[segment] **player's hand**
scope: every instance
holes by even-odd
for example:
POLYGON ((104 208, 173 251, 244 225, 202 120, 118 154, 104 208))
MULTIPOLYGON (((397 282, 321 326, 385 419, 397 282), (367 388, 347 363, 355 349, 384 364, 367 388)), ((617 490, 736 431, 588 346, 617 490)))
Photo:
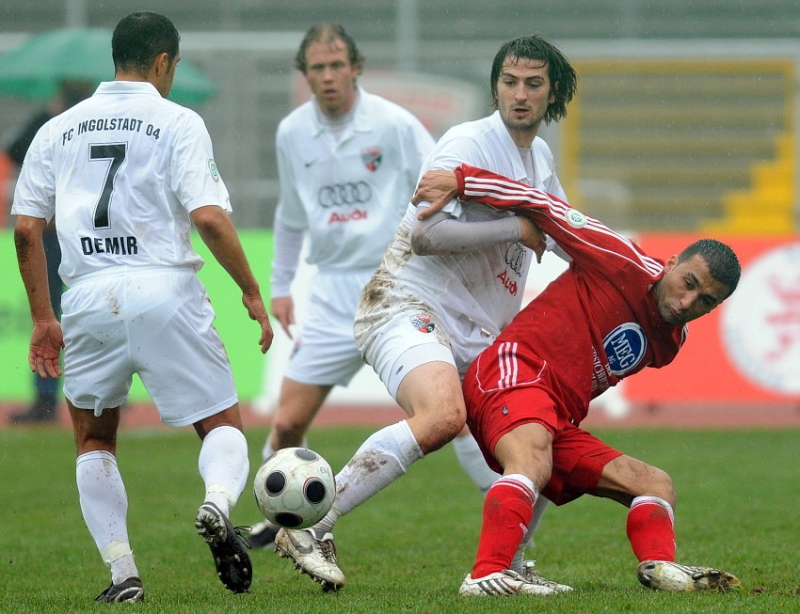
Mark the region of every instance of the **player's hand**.
POLYGON ((279 322, 282 328, 290 339, 294 339, 290 330, 290 326, 295 324, 294 309, 293 300, 291 296, 273 298, 271 302, 271 313, 279 322))
POLYGON ((517 215, 520 225, 520 242, 524 245, 532 250, 536 254, 537 262, 540 263, 546 248, 546 235, 536 224, 527 217, 523 215, 517 215))
POLYGON ((418 208, 417 220, 424 220, 440 210, 457 196, 457 190, 458 186, 455 173, 447 170, 432 170, 425 173, 419 183, 411 200, 413 204, 417 205, 423 201, 431 204, 427 207, 418 208))
POLYGON ((262 297, 260 295, 247 294, 243 294, 242 301, 248 312, 249 317, 258 322, 261 328, 261 335, 258 342, 262 353, 266 353, 273 341, 274 334, 262 297))
POLYGON ((34 322, 29 351, 29 364, 31 371, 36 373, 42 378, 56 378, 61 376, 62 372, 59 361, 60 352, 64 345, 62 329, 57 319, 34 322))

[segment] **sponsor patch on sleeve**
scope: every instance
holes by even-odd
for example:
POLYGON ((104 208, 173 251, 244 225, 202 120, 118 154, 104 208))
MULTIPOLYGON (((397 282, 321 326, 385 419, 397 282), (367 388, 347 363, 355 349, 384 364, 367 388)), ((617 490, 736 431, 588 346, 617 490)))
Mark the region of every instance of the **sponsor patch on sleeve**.
POLYGON ((585 215, 575 209, 569 209, 565 214, 565 221, 572 227, 578 229, 585 227, 587 223, 587 219, 585 215))
POLYGON ((220 177, 218 169, 214 159, 208 159, 208 167, 212 177, 214 181, 219 181, 220 177))

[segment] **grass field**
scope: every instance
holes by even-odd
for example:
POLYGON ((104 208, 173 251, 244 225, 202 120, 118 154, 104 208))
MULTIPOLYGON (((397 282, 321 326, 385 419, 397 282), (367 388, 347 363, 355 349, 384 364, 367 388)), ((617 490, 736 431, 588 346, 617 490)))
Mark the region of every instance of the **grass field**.
MULTIPOLYGON (((615 447, 663 468, 673 476, 679 499, 676 524, 679 562, 718 566, 739 576, 746 589, 734 594, 671 594, 651 591, 640 586, 635 576, 636 564, 625 535, 625 509, 613 502, 587 497, 547 513, 531 555, 544 575, 575 587, 575 593, 542 598, 464 599, 457 596, 458 587, 472 564, 481 519, 481 497, 460 469, 449 447, 414 465, 406 477, 340 521, 336 531, 340 562, 349 582, 341 593, 327 594, 273 552, 252 551, 255 578, 249 594, 235 595, 225 590, 216 577, 208 548, 194 532, 193 519, 203 493, 197 470, 198 439, 190 429, 149 428, 122 431, 119 446, 119 461, 130 499, 129 522, 132 544, 147 593, 144 604, 117 606, 131 612, 338 613, 604 612, 749 613, 800 612, 800 465, 797 454, 800 430, 712 431, 660 430, 612 430, 596 432, 615 447)), ((0 612, 96 612, 111 607, 91 601, 111 581, 80 515, 74 479, 74 450, 70 431, 59 428, 0 429, 0 488, 2 492, 2 530, 0 534, 0 612)), ((338 470, 371 429, 325 427, 313 432, 311 443, 338 470)), ((235 524, 250 524, 259 519, 249 484, 232 517, 235 524)), ((255 473, 265 429, 250 429, 251 475, 255 473)))

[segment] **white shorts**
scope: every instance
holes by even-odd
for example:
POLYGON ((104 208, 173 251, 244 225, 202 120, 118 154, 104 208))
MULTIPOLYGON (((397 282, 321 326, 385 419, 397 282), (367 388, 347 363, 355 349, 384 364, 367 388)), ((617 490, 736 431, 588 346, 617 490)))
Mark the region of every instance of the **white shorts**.
POLYGON ((478 354, 492 343, 494 337, 466 317, 448 318, 446 327, 433 310, 427 309, 419 303, 415 305, 402 301, 382 308, 373 309, 368 315, 362 309, 357 313, 355 328, 356 341, 367 363, 371 365, 394 399, 402 379, 414 368, 430 362, 438 361, 450 363, 457 369, 462 380, 471 363, 478 354))
POLYGON ((437 361, 447 362, 456 366, 452 351, 444 333, 439 327, 434 317, 427 313, 417 310, 396 313, 371 336, 364 349, 366 362, 371 365, 385 386, 390 395, 396 400, 397 390, 403 378, 413 369, 427 363, 437 361))
POLYGON ((213 323, 215 314, 205 289, 193 269, 181 268, 148 267, 139 269, 115 269, 113 273, 93 276, 74 284, 62 297, 65 350, 64 394, 77 408, 92 409, 97 416, 106 408, 119 406, 126 401, 134 373, 138 374, 159 412, 163 423, 173 426, 185 426, 229 408, 238 401, 228 357, 213 323))
POLYGON ((354 314, 362 288, 371 277, 373 271, 359 271, 344 273, 317 273, 312 282, 312 288, 306 311, 302 315, 301 322, 284 376, 302 383, 322 386, 347 385, 365 364, 356 346, 353 333, 354 314))

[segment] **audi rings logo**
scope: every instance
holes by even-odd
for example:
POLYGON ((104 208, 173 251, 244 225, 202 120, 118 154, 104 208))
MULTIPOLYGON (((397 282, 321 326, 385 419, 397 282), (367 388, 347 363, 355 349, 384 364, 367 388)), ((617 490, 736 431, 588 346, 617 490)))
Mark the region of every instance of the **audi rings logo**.
POLYGON ((371 186, 365 181, 341 183, 323 186, 318 193, 318 203, 324 208, 351 206, 365 204, 371 200, 372 194, 371 186))
POLYGON ((520 243, 516 242, 509 245, 505 255, 505 261, 506 265, 519 275, 521 276, 526 257, 525 253, 525 249, 520 243))

